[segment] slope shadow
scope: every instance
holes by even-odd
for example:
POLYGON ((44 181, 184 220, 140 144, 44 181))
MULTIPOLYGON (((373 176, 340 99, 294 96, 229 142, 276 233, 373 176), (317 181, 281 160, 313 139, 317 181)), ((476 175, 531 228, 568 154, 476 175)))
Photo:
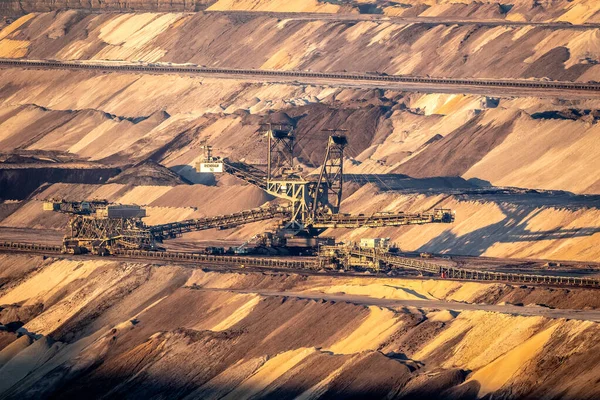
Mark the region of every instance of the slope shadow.
POLYGON ((217 184, 217 180, 215 174, 209 173, 201 173, 197 172, 195 168, 189 165, 177 165, 169 168, 174 172, 187 181, 193 184, 200 184, 208 186, 214 186, 217 184))
POLYGON ((506 217, 500 221, 475 230, 467 234, 459 236, 450 231, 446 231, 419 247, 418 251, 434 251, 438 253, 465 254, 481 256, 494 245, 501 243, 532 242, 550 240, 558 240, 582 237, 588 237, 600 232, 600 226, 568 229, 557 229, 542 231, 531 231, 526 228, 527 223, 523 220, 526 216, 529 221, 543 211, 539 209, 532 213, 532 208, 518 207, 512 210, 504 204, 497 204, 506 217))
POLYGON ((389 190, 400 190, 417 189, 421 190, 444 189, 472 189, 479 186, 474 183, 466 180, 460 177, 442 176, 437 177, 417 178, 402 174, 344 174, 344 180, 347 182, 353 182, 362 185, 372 183, 378 186, 380 190, 386 191, 389 190))

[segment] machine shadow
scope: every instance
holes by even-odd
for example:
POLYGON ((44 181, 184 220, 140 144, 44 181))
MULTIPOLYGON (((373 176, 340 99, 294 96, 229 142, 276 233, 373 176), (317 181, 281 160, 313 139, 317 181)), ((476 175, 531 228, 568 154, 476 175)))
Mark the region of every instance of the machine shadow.
POLYGON ((460 254, 476 256, 480 256, 495 245, 503 243, 510 243, 561 240, 582 237, 588 237, 600 232, 600 226, 564 229, 560 228, 543 231, 531 231, 527 227, 526 217, 529 221, 544 210, 518 207, 510 208, 499 202, 498 205, 505 216, 501 221, 486 226, 460 236, 448 230, 435 237, 425 244, 419 247, 418 251, 433 251, 437 253, 460 254))

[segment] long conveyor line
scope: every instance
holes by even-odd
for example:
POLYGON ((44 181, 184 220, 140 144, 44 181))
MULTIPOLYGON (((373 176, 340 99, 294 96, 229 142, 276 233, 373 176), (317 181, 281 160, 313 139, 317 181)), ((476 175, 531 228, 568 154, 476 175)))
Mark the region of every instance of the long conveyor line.
POLYGON ((372 228, 411 225, 417 225, 433 223, 448 223, 452 222, 454 217, 451 210, 437 209, 430 212, 418 213, 404 213, 404 212, 384 214, 360 215, 352 215, 336 214, 319 216, 313 223, 313 227, 318 228, 361 228, 368 227, 372 228))
MULTIPOLYGON (((592 278, 568 276, 524 274, 475 270, 449 266, 426 261, 389 254, 375 254, 370 250, 350 249, 347 255, 382 260, 392 268, 411 269, 436 275, 443 278, 471 281, 488 281, 512 283, 524 283, 557 286, 600 288, 600 278, 592 278)), ((221 255, 212 255, 165 251, 167 252, 135 250, 116 250, 112 253, 116 256, 135 259, 196 262, 200 264, 214 264, 235 265, 241 267, 245 266, 316 270, 321 268, 321 264, 318 258, 305 258, 301 259, 273 257, 221 255)), ((0 251, 7 251, 40 253, 50 255, 61 255, 62 246, 29 243, 7 242, 0 242, 0 251)))
POLYGON ((0 250, 11 250, 23 252, 44 252, 52 254, 60 254, 62 251, 62 246, 56 245, 50 245, 30 243, 12 242, 4 242, 0 242, 0 250))
POLYGON ((434 274, 445 278, 452 279, 479 281, 494 281, 501 282, 542 284, 561 286, 573 286, 600 287, 600 279, 596 278, 552 275, 544 275, 513 273, 469 269, 444 265, 417 259, 403 257, 391 254, 376 254, 372 251, 355 248, 348 251, 351 256, 382 260, 391 267, 411 269, 423 272, 434 274))
MULTIPOLYGON (((297 269, 317 269, 319 265, 317 259, 302 259, 271 257, 249 256, 219 255, 213 255, 181 252, 161 251, 128 250, 124 249, 113 249, 112 254, 116 256, 138 259, 146 259, 172 261, 188 261, 197 262, 203 264, 221 264, 243 266, 250 266, 271 267, 297 269)), ((12 250, 18 252, 27 252, 46 253, 49 255, 59 255, 63 251, 61 246, 28 243, 0 242, 0 250, 12 250)))
POLYGON ((193 219, 158 225, 154 225, 149 227, 150 232, 156 236, 164 238, 175 237, 184 233, 204 230, 216 228, 225 229, 230 228, 249 223, 262 221, 287 215, 285 211, 274 206, 250 210, 231 214, 193 219))
POLYGON ((164 252, 137 250, 115 250, 114 255, 121 256, 139 258, 146 258, 162 260, 170 260, 193 261, 206 264, 222 264, 244 266, 276 267, 280 268, 301 269, 317 269, 319 264, 316 259, 309 260, 305 259, 300 260, 291 258, 248 256, 218 255, 213 255, 178 252, 164 252))
POLYGON ((208 74, 238 76, 258 76, 321 79, 336 79, 357 82, 384 82, 444 85, 450 85, 484 87, 537 89, 541 90, 554 89, 576 90, 586 92, 600 92, 600 84, 596 83, 557 81, 505 80, 446 78, 411 76, 401 75, 387 75, 340 72, 324 72, 281 70, 242 69, 202 67, 184 65, 118 64, 64 61, 9 59, 0 59, 0 67, 13 67, 51 69, 72 69, 148 73, 161 73, 208 74))

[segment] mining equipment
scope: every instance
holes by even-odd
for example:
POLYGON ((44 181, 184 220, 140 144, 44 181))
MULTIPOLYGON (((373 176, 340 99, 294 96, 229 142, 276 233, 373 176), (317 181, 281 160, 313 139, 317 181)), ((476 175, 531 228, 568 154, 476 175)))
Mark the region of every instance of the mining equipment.
POLYGON ((242 162, 236 162, 213 156, 211 146, 203 145, 204 156, 196 166, 200 173, 229 173, 257 186, 278 199, 280 203, 226 215, 200 218, 150 226, 144 225, 145 209, 135 205, 111 204, 105 200, 79 201, 50 200, 43 205, 45 210, 71 214, 68 230, 63 242, 63 251, 70 253, 90 252, 97 254, 110 254, 114 249, 161 250, 158 244, 189 232, 210 229, 227 229, 254 222, 279 218, 280 224, 276 230, 258 236, 261 245, 277 247, 285 246, 297 249, 332 245, 331 239, 318 236, 329 228, 344 228, 387 227, 417 224, 450 223, 455 219, 452 210, 441 209, 411 214, 400 212, 351 215, 340 212, 343 189, 343 170, 344 150, 348 142, 345 135, 339 134, 340 130, 328 131, 335 133, 328 136, 324 162, 316 174, 305 174, 294 162, 296 155, 296 142, 294 121, 282 112, 278 117, 261 126, 260 131, 268 138, 266 171, 242 162))
POLYGON ((267 137, 267 156, 266 171, 243 162, 212 157, 212 153, 205 154, 204 160, 197 165, 202 165, 206 159, 219 160, 224 171, 258 187, 275 197, 286 202, 288 215, 278 232, 285 240, 304 238, 310 243, 312 238, 316 238, 327 228, 343 228, 382 227, 436 223, 451 223, 454 219, 454 213, 447 209, 437 209, 421 213, 408 214, 403 212, 391 213, 377 213, 370 215, 354 215, 339 213, 343 194, 343 170, 344 150, 348 142, 347 138, 341 129, 325 130, 332 134, 328 136, 324 160, 317 174, 306 174, 293 162, 297 158, 295 128, 293 120, 284 113, 275 113, 268 123, 261 124, 259 131, 267 137))
POLYGON ((346 270, 361 270, 390 273, 396 270, 411 270, 421 276, 425 274, 446 279, 526 283, 560 285, 583 285, 593 287, 600 287, 600 280, 592 277, 557 276, 484 270, 480 269, 468 269, 448 261, 434 261, 393 253, 390 249, 382 248, 366 248, 352 242, 330 246, 321 246, 317 259, 318 268, 323 269, 346 270))
POLYGON ((109 204, 106 200, 90 201, 81 201, 50 200, 43 203, 43 210, 54 211, 71 215, 67 233, 63 240, 63 252, 77 254, 88 252, 96 254, 105 255, 109 253, 110 249, 116 247, 130 249, 140 249, 151 250, 155 249, 155 241, 153 236, 143 223, 141 219, 147 215, 145 209, 134 205, 121 205, 109 204))
POLYGON ((364 248, 377 248, 386 249, 390 248, 390 238, 361 238, 359 247, 364 248))
POLYGON ((389 246, 381 242, 375 244, 370 241, 373 239, 367 239, 367 243, 361 240, 358 244, 353 242, 337 244, 333 246, 320 246, 317 258, 320 268, 326 269, 345 270, 354 270, 358 269, 369 270, 377 272, 387 272, 398 269, 407 269, 416 271, 420 274, 426 273, 440 276, 443 274, 455 274, 460 270, 452 266, 448 266, 412 258, 402 256, 396 252, 393 246, 389 246))
POLYGON ((219 173, 223 172, 223 164, 221 158, 212 156, 212 146, 204 144, 201 148, 204 152, 202 159, 196 163, 196 171, 203 173, 219 173))
POLYGON ((51 200, 44 202, 44 210, 59 212, 71 215, 66 234, 63 240, 63 252, 73 254, 90 253, 104 255, 112 253, 114 249, 125 250, 129 249, 142 250, 162 250, 159 244, 166 240, 175 238, 185 233, 210 229, 227 229, 253 222, 262 221, 287 216, 286 211, 278 206, 269 206, 225 215, 192 219, 164 224, 147 226, 142 220, 146 215, 146 210, 136 205, 111 204, 106 201, 85 201, 81 202, 60 200, 51 200))

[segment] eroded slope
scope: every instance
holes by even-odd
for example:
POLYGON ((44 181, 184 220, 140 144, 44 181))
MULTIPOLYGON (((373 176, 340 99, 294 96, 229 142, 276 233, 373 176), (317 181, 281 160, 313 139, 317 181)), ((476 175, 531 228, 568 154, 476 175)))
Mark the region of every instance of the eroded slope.
POLYGON ((367 305, 370 299, 397 294, 400 298, 472 300, 496 289, 498 285, 453 283, 440 281, 375 280, 367 278, 304 277, 295 275, 210 273, 171 266, 155 266, 98 261, 11 260, 5 257, 1 261, 15 264, 7 282, 0 290, 0 321, 13 329, 24 324, 16 333, 3 331, 0 354, 0 390, 4 398, 43 397, 77 398, 87 396, 202 398, 252 398, 256 397, 303 398, 361 397, 368 394, 372 397, 414 398, 418 397, 475 398, 491 393, 512 398, 551 396, 568 399, 583 399, 597 396, 597 324, 584 321, 517 316, 479 311, 438 311, 426 307, 393 309, 367 305), (338 290, 359 291, 364 297, 356 304, 302 299, 285 292, 331 290, 333 282, 341 285, 338 290), (557 377, 573 372, 577 378, 567 385, 557 377), (252 293, 266 289, 280 293, 272 295, 252 293), (44 269, 30 271, 42 262, 44 269))
POLYGON ((7 151, 14 149, 68 151, 97 162, 130 164, 150 158, 174 169, 192 182, 202 182, 192 169, 199 156, 201 143, 207 140, 214 148, 216 154, 251 163, 264 163, 266 142, 256 130, 272 111, 284 110, 297 120, 300 151, 299 161, 310 168, 321 164, 326 136, 321 130, 333 127, 347 129, 349 138, 347 173, 400 173, 415 177, 460 176, 489 182, 494 185, 566 190, 578 193, 599 193, 600 169, 594 168, 598 147, 598 99, 564 101, 530 98, 494 98, 472 95, 411 94, 387 90, 348 89, 323 86, 307 87, 289 84, 266 84, 173 75, 101 74, 82 71, 32 71, 4 70, 3 75, 3 110, 0 114, 0 149, 7 151))
POLYGON ((0 4, 0 15, 20 15, 24 13, 41 12, 69 9, 79 9, 98 12, 125 11, 134 11, 197 12, 203 10, 222 12, 240 11, 288 13, 292 12, 349 14, 355 16, 361 14, 365 17, 384 16, 407 18, 470 20, 488 21, 545 22, 559 21, 575 24, 596 23, 600 20, 600 8, 594 0, 548 0, 544 1, 516 0, 509 3, 502 1, 452 0, 407 0, 400 2, 388 0, 342 0, 334 2, 322 0, 263 0, 259 1, 239 0, 196 0, 190 1, 172 0, 164 1, 134 0, 125 2, 110 0, 99 2, 86 2, 78 0, 56 0, 50 3, 38 0, 6 0, 0 4))
POLYGON ((172 13, 91 14, 69 11, 61 13, 29 14, 15 21, 0 33, 0 57, 67 60, 121 60, 155 62, 191 63, 213 67, 326 71, 350 71, 424 76, 507 79, 514 78, 546 78, 554 80, 598 81, 600 53, 597 28, 570 29, 557 26, 498 26, 494 25, 445 23, 441 24, 380 21, 311 20, 300 17, 279 18, 264 14, 234 15, 215 13, 184 14, 172 13))

